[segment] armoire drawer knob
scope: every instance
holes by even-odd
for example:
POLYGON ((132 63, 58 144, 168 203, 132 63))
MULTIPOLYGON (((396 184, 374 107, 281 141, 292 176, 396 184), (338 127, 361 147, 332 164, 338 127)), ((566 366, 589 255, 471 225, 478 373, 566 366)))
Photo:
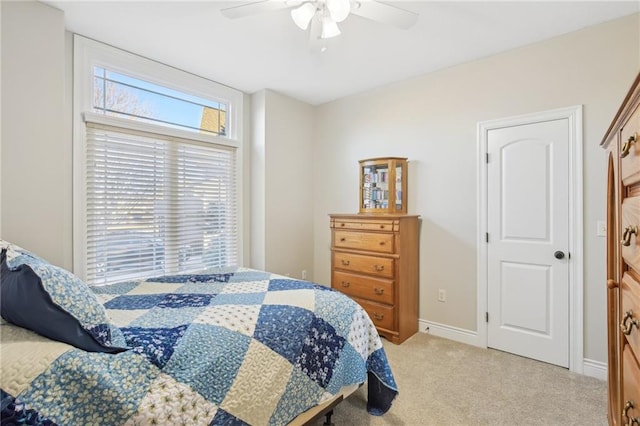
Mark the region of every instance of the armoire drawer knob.
POLYGON ((628 411, 633 408, 634 408, 634 404, 633 401, 628 400, 625 404, 622 411, 622 415, 623 419, 627 419, 627 423, 624 423, 625 426, 629 426, 640 425, 640 417, 635 417, 628 416, 628 411))
POLYGON ((350 282, 348 282, 342 281, 341 283, 342 287, 346 288, 350 286, 350 282))
POLYGON ((622 333, 626 335, 630 335, 633 327, 640 328, 640 320, 633 318, 633 311, 629 310, 624 314, 623 319, 620 326, 622 333))
POLYGON ((384 319, 384 314, 373 313, 373 315, 374 319, 379 321, 384 319))
POLYGON ((375 270, 378 272, 382 272, 384 269, 384 265, 374 265, 375 270))
POLYGON ((629 154, 632 144, 638 141, 638 135, 639 134, 635 133, 629 137, 627 141, 623 144, 620 155, 621 158, 624 158, 629 154))
POLYGON ((379 288, 375 287, 374 289, 374 293, 377 295, 382 295, 384 293, 384 289, 383 288, 379 288))
POLYGON ((621 243, 624 246, 630 246, 631 242, 631 237, 632 235, 636 235, 638 234, 638 230, 637 226, 630 225, 625 228, 622 238, 621 243))
POLYGON ((349 260, 345 260, 343 259, 342 258, 341 263, 344 266, 348 266, 350 265, 350 261, 349 260))

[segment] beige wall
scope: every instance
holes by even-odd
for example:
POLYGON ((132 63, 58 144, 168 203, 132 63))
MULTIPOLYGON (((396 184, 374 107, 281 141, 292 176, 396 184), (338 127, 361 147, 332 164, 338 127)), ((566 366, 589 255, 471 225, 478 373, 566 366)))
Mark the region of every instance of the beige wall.
POLYGON ((477 276, 476 177, 477 122, 581 104, 584 108, 584 222, 585 358, 606 362, 604 238, 595 236, 596 221, 605 217, 604 152, 597 146, 640 67, 639 47, 640 33, 638 14, 509 52, 458 66, 326 104, 318 108, 316 139, 314 145, 314 195, 315 279, 326 284, 330 282, 330 237, 327 214, 357 211, 358 159, 390 155, 410 158, 408 202, 409 212, 421 215, 420 258, 420 318, 467 330, 476 331, 477 276), (447 303, 437 303, 437 288, 447 289, 447 303))
POLYGON ((262 270, 266 270, 266 181, 265 177, 266 171, 266 91, 264 90, 251 95, 251 136, 250 140, 251 146, 251 227, 250 231, 251 239, 251 256, 249 266, 262 270))
POLYGON ((34 251, 56 264, 68 268, 72 267, 71 235, 72 153, 68 127, 71 117, 65 89, 65 30, 63 13, 41 3, 27 2, 1 2, 2 14, 2 130, 1 203, 2 237, 34 251))
POLYGON ((303 269, 307 272, 309 280, 313 275, 313 227, 311 209, 313 202, 312 169, 313 165, 312 148, 315 109, 309 105, 269 90, 264 90, 252 95, 252 139, 251 143, 252 217, 252 259, 251 266, 301 279, 303 269))

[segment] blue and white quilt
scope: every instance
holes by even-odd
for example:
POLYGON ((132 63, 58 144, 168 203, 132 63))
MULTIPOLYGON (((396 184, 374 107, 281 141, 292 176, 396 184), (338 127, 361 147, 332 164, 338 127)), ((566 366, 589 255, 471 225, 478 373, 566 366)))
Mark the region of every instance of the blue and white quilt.
POLYGON ((397 393, 397 388, 377 331, 364 310, 349 298, 329 288, 264 272, 241 268, 206 274, 170 276, 93 288, 112 321, 124 334, 129 350, 116 354, 86 352, 63 343, 52 341, 22 328, 3 322, 0 328, 0 389, 2 422, 13 421, 17 424, 74 425, 246 425, 284 425, 306 410, 329 399, 345 386, 368 381, 368 412, 379 415, 387 411, 397 393))

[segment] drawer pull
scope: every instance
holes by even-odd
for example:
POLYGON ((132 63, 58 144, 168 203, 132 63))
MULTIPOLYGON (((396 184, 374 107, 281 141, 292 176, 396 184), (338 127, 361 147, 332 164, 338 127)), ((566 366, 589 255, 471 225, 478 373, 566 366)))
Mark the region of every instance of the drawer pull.
POLYGON ((377 295, 382 295, 384 293, 384 289, 382 288, 378 288, 374 287, 374 293, 377 295))
POLYGON ((621 323, 620 326, 622 333, 626 335, 630 335, 633 327, 640 328, 640 321, 637 319, 633 319, 633 312, 634 311, 630 310, 625 313, 625 314, 621 323), (630 320, 631 318, 631 320, 627 325, 627 321, 630 320))
POLYGON ((350 265, 350 261, 349 260, 341 259, 341 264, 344 266, 348 266, 350 265))
POLYGON ((374 312, 373 315, 374 319, 379 321, 383 320, 384 316, 384 314, 379 314, 374 312))
POLYGON ((350 282, 348 282, 342 281, 341 283, 342 287, 347 288, 350 286, 350 282))
POLYGON ((380 225, 380 229, 385 229, 385 225, 380 225))
POLYGON ((638 230, 637 226, 630 225, 625 228, 621 242, 622 246, 630 246, 631 242, 631 237, 632 235, 636 235, 638 234, 638 230))
POLYGON ((380 245, 382 246, 386 244, 385 243, 384 241, 380 241, 379 244, 380 245))
POLYGON ((382 272, 384 269, 384 265, 374 265, 375 270, 378 272, 382 272))
POLYGON ((622 417, 627 419, 627 423, 624 424, 627 426, 640 425, 640 417, 636 417, 636 418, 628 416, 628 410, 634 408, 634 404, 633 401, 628 400, 625 404, 623 409, 622 412, 622 417))
POLYGON ((340 227, 344 227, 347 225, 345 223, 341 223, 340 226, 340 227))
POLYGON ((344 238, 343 236, 341 239, 340 237, 340 242, 345 242, 346 240, 345 236, 344 238))
POLYGON ((635 133, 629 137, 627 141, 623 144, 622 150, 620 154, 620 158, 624 158, 629 154, 632 144, 638 141, 638 135, 639 134, 635 133))

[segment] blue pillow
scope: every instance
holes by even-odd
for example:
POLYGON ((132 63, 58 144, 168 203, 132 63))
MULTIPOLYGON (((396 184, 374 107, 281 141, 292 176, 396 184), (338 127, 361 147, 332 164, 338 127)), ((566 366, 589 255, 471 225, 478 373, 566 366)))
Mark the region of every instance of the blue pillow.
POLYGON ((46 337, 67 343, 84 350, 94 352, 116 353, 126 350, 124 337, 119 329, 110 323, 103 306, 98 301, 86 284, 65 270, 49 264, 39 258, 24 256, 25 262, 14 268, 8 267, 6 248, 0 254, 0 315, 6 320, 17 325, 31 330, 46 337))

